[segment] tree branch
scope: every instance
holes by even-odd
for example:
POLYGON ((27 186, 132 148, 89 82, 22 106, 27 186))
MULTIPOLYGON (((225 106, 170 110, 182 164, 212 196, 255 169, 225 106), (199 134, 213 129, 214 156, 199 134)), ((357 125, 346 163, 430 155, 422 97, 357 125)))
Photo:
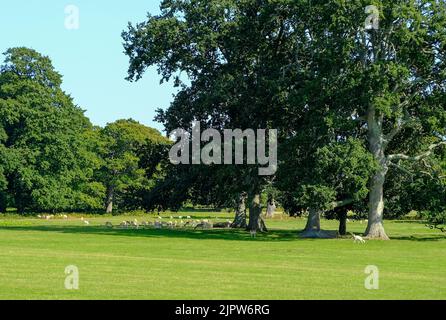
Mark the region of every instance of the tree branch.
MULTIPOLYGON (((407 110, 404 110, 404 115, 400 117, 397 119, 395 127, 384 137, 385 144, 388 145, 394 138, 403 128, 406 124, 408 124, 412 120, 407 110)), ((417 95, 417 92, 409 97, 404 101, 398 105, 395 109, 402 109, 409 105, 412 101, 417 95)))
POLYGON ((407 169, 398 164, 390 162, 389 165, 390 166, 394 167, 402 171, 410 176, 413 183, 413 176, 414 174, 407 169))
POLYGON ((441 141, 441 142, 434 144, 430 145, 427 151, 417 156, 408 156, 404 154, 399 154, 389 155, 387 158, 389 161, 398 160, 419 161, 430 156, 436 148, 437 148, 444 145, 446 146, 446 141, 441 141))
POLYGON ((332 205, 333 209, 345 206, 350 204, 354 202, 354 199, 349 199, 341 201, 336 201, 332 203, 332 205))

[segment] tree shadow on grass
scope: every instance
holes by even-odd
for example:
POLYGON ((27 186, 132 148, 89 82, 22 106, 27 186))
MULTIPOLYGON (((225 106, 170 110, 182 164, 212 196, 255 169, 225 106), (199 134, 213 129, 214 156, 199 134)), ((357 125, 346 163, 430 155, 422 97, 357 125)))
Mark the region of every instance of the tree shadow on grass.
MULTIPOLYGON (((110 229, 100 226, 31 226, 1 226, 0 231, 47 232, 66 234, 101 235, 112 236, 142 237, 153 238, 201 239, 214 240, 249 241, 277 242, 278 241, 311 241, 324 240, 326 239, 308 238, 301 237, 303 231, 273 229, 266 233, 258 233, 256 237, 252 238, 249 232, 242 229, 222 229, 204 230, 182 229, 170 230, 172 229, 122 229, 116 228, 110 229)), ((415 241, 420 242, 437 241, 446 240, 446 234, 432 234, 424 235, 404 236, 392 236, 391 240, 415 241)), ((344 236, 338 239, 346 239, 344 236)))
POLYGON ((404 224, 402 223, 406 224, 408 223, 411 224, 426 224, 426 221, 420 220, 395 220, 391 222, 398 224, 404 224))
POLYGON ((120 229, 116 228, 110 229, 103 227, 89 226, 91 227, 79 226, 6 226, 8 227, 1 226, 0 231, 49 232, 67 234, 99 235, 116 236, 141 237, 154 238, 171 238, 221 240, 246 241, 293 241, 298 239, 298 232, 291 230, 272 230, 267 233, 258 233, 256 237, 252 238, 249 232, 241 229, 225 229, 203 230, 183 229, 179 230, 161 229, 120 229))
POLYGON ((407 236, 395 236, 391 237, 391 240, 412 241, 421 242, 433 242, 437 241, 446 240, 446 234, 440 234, 442 233, 438 234, 421 235, 407 236))
POLYGON ((194 213, 213 213, 222 214, 226 214, 228 213, 222 210, 223 209, 213 208, 182 208, 181 211, 174 213, 178 215, 183 212, 194 213))

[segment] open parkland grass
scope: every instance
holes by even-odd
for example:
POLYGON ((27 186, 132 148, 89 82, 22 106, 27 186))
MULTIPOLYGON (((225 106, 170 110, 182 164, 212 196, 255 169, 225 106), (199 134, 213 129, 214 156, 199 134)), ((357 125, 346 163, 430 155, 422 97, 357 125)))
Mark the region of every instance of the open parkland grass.
MULTIPOLYGON (((276 299, 296 300, 307 299, 446 299, 446 235, 438 231, 428 229, 423 223, 416 221, 386 221, 386 229, 392 241, 368 241, 364 244, 355 244, 351 238, 323 240, 300 239, 297 232, 305 226, 305 219, 280 216, 267 222, 270 232, 252 239, 249 233, 239 230, 165 230, 145 229, 141 230, 106 229, 104 225, 107 220, 116 225, 125 220, 134 220, 132 216, 104 216, 86 217, 92 225, 85 226, 78 216, 72 216, 67 220, 44 220, 11 216, 0 216, 0 299, 211 299, 215 300, 276 299), (80 275, 80 290, 65 290, 65 268, 68 264, 78 266, 80 275), (363 284, 367 276, 364 272, 367 265, 378 266, 380 274, 379 290, 367 290, 363 284)), ((210 219, 215 222, 233 218, 231 213, 199 212, 183 212, 172 215, 190 215, 195 219, 210 219)), ((348 224, 349 231, 359 233, 364 232, 365 226, 356 221, 348 224)), ((337 230, 338 222, 323 220, 321 226, 327 230, 337 230)), ((139 221, 155 220, 155 215, 136 216, 139 221)), ((164 222, 168 220, 172 213, 166 213, 164 222)))

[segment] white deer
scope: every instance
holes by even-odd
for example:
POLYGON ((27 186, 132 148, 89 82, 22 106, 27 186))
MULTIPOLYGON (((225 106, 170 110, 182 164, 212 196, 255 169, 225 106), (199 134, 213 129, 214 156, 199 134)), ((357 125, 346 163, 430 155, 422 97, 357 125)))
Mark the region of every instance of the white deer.
POLYGON ((352 237, 353 235, 354 243, 360 242, 358 243, 366 243, 366 241, 360 236, 356 235, 352 233, 351 232, 352 237))

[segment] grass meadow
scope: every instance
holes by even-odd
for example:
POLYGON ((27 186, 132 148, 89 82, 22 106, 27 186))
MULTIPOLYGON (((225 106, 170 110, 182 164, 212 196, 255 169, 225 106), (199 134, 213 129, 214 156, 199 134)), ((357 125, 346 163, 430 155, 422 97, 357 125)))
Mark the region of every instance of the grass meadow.
MULTIPOLYGON (((438 231, 428 229, 423 223, 416 221, 386 221, 386 229, 392 241, 368 241, 364 244, 354 243, 351 238, 320 240, 298 238, 298 233, 305 225, 305 219, 279 216, 266 222, 271 232, 251 238, 249 233, 239 230, 202 230, 108 229, 104 227, 106 220, 118 225, 122 220, 133 220, 133 216, 119 217, 104 216, 88 217, 90 225, 85 225, 78 216, 48 221, 35 218, 21 218, 14 216, 0 216, 0 299, 213 299, 217 300, 234 299, 284 299, 288 300, 313 299, 446 299, 446 235, 438 231), (79 290, 65 290, 65 268, 70 264, 79 268, 79 290), (363 284, 367 276, 364 271, 369 264, 379 267, 379 290, 367 290, 363 284)), ((195 219, 210 219, 214 221, 225 221, 232 218, 232 213, 199 212, 174 213, 174 216, 190 215, 195 219)), ((355 221, 348 224, 349 231, 359 233, 364 231, 365 225, 355 221)), ((337 230, 337 222, 323 220, 322 227, 328 230, 337 230)), ((141 221, 154 220, 153 214, 135 218, 141 221)), ((164 218, 168 220, 172 213, 166 213, 164 218)))

